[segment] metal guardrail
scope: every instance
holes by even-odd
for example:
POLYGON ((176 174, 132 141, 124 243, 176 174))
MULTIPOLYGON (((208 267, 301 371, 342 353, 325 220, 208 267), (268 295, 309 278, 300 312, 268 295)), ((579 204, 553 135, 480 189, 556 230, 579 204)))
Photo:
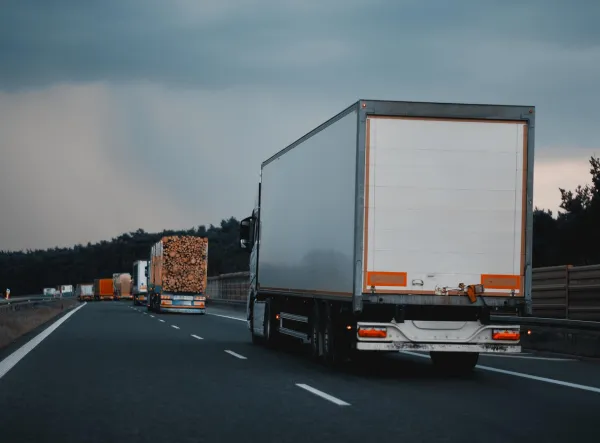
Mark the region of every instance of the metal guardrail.
POLYGON ((600 322, 600 265, 574 266, 566 265, 540 268, 534 268, 532 278, 532 307, 534 316, 546 318, 557 318, 600 322))
POLYGON ((23 296, 6 299, 0 299, 0 313, 2 313, 30 308, 36 305, 55 302, 63 300, 73 299, 73 296, 65 297, 55 297, 36 295, 30 296, 23 296))
POLYGON ((516 324, 527 327, 535 327, 554 328, 578 330, 595 331, 600 332, 600 322, 577 320, 573 320, 553 318, 531 317, 505 316, 491 316, 491 322, 498 324, 516 324))

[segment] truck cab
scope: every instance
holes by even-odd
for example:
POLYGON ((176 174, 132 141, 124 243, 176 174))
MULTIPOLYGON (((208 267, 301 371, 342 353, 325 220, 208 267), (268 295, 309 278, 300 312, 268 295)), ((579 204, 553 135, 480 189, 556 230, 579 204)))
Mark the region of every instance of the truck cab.
POLYGON ((249 287, 247 301, 247 325, 251 330, 251 316, 252 304, 255 297, 257 286, 258 257, 260 233, 259 203, 260 195, 260 183, 259 185, 258 195, 251 215, 240 221, 240 247, 250 253, 249 262, 249 287))

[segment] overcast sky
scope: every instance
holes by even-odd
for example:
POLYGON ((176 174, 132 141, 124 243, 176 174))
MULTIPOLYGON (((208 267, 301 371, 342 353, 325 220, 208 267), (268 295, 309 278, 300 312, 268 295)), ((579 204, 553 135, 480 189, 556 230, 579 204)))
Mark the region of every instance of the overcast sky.
POLYGON ((140 228, 151 231, 219 223, 222 218, 247 216, 253 207, 260 162, 360 98, 535 105, 537 109, 536 134, 535 205, 556 210, 559 203, 559 186, 571 188, 589 181, 589 155, 600 155, 600 26, 600 2, 592 0, 341 0, 36 0, 2 0, 0 12, 0 249, 42 248, 98 241, 140 228))

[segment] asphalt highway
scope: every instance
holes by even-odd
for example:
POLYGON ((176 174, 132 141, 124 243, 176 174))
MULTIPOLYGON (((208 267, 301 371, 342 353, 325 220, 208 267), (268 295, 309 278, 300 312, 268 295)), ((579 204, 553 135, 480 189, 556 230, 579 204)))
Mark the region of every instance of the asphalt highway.
POLYGON ((336 372, 312 362, 299 347, 280 352, 253 345, 242 313, 223 308, 208 308, 209 315, 154 314, 125 302, 90 302, 0 353, 0 443, 51 442, 164 442, 361 442, 484 442, 488 443, 598 441, 598 412, 600 408, 600 363, 529 354, 480 358, 479 366, 471 376, 456 378, 435 373, 427 356, 416 353, 392 355, 366 364, 352 364, 336 372))

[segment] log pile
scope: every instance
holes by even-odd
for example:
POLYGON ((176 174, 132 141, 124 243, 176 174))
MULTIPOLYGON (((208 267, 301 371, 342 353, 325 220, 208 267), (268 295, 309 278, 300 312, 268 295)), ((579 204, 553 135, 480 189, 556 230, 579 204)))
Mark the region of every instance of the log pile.
POLYGON ((162 253, 162 283, 164 292, 181 293, 204 293, 206 288, 207 276, 208 239, 199 237, 189 236, 169 236, 162 239, 163 252, 162 253))

